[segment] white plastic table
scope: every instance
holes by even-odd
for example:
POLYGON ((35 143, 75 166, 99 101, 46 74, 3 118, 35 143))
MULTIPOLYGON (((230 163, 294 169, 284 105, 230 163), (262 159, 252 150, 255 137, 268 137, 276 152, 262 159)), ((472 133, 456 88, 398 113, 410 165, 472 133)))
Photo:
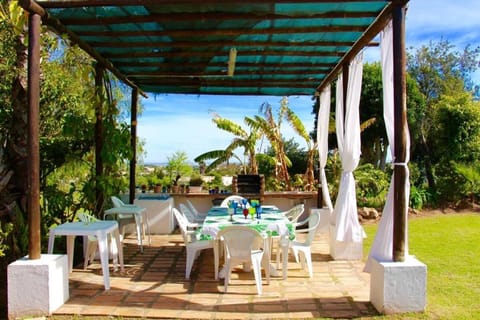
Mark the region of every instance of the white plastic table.
POLYGON ((118 260, 120 260, 121 271, 124 271, 123 256, 123 250, 120 239, 117 221, 96 221, 94 222, 71 222, 60 225, 54 228, 50 229, 48 247, 48 252, 50 255, 53 251, 55 236, 67 236, 67 252, 69 267, 69 272, 71 272, 73 267, 74 240, 75 236, 95 236, 98 241, 99 251, 102 268, 105 290, 110 290, 109 267, 109 256, 107 236, 110 234, 116 243, 118 253, 118 257, 114 254, 114 270, 118 270, 118 260))
POLYGON ((143 252, 143 244, 142 239, 145 235, 145 228, 148 236, 148 244, 151 244, 148 216, 146 213, 146 208, 141 207, 133 205, 128 205, 120 207, 114 207, 104 211, 104 219, 111 215, 115 217, 117 214, 133 215, 135 220, 136 225, 137 241, 140 248, 141 252, 143 252))

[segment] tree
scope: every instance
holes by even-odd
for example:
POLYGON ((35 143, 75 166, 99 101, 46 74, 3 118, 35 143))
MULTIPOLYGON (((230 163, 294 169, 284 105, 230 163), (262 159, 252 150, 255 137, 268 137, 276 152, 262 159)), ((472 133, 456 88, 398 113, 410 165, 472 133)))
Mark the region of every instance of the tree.
MULTIPOLYGON (((231 143, 223 150, 216 150, 207 152, 196 157, 194 162, 198 162, 215 159, 206 169, 208 171, 218 166, 222 163, 226 162, 233 157, 243 163, 244 173, 254 174, 258 174, 258 166, 256 158, 256 146, 257 142, 260 137, 260 134, 256 128, 251 126, 248 131, 243 128, 239 125, 228 119, 220 117, 218 114, 214 114, 212 120, 216 125, 220 129, 233 134, 234 137, 231 143), (243 161, 233 153, 238 148, 244 148, 244 156, 248 158, 248 161, 243 161)), ((245 116, 245 121, 247 124, 251 124, 251 119, 245 116)))
POLYGON ((466 90, 471 91, 472 84, 470 76, 476 69, 478 65, 478 55, 480 50, 479 47, 472 49, 468 45, 462 52, 454 51, 454 46, 448 41, 443 39, 436 43, 432 42, 427 46, 422 46, 413 52, 408 52, 407 68, 409 73, 418 83, 419 89, 425 100, 425 107, 422 113, 417 113, 416 122, 412 123, 417 136, 416 145, 412 147, 416 150, 416 157, 421 158, 424 165, 424 174, 431 189, 435 190, 435 181, 433 169, 434 163, 432 146, 432 141, 435 137, 433 133, 434 118, 436 106, 442 95, 450 93, 456 90, 466 90))
POLYGON ((263 116, 256 115, 250 122, 249 124, 257 129, 267 138, 274 153, 275 161, 275 177, 284 184, 287 190, 291 190, 290 177, 289 178, 288 167, 292 164, 286 155, 283 143, 283 137, 281 131, 281 126, 285 116, 286 108, 288 108, 288 99, 285 104, 285 98, 283 98, 278 111, 277 118, 274 117, 271 104, 263 103, 260 107, 259 111, 263 116))
POLYGON ((187 163, 188 157, 185 151, 177 151, 172 155, 167 157, 168 162, 166 166, 166 170, 168 174, 173 185, 177 185, 180 177, 190 175, 192 172, 192 167, 187 163))

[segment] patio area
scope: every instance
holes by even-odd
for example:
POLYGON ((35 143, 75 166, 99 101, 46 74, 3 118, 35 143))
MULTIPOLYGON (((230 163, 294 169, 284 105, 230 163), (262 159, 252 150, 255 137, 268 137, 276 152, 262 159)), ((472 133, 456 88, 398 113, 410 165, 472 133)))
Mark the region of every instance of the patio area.
POLYGON ((140 253, 134 236, 130 236, 124 240, 125 272, 111 272, 111 290, 104 292, 103 279, 99 260, 89 266, 87 270, 83 270, 83 264, 78 264, 70 275, 70 299, 53 314, 56 315, 112 316, 146 318, 204 319, 288 319, 325 317, 330 318, 355 318, 379 314, 369 301, 370 275, 363 272, 364 263, 360 261, 334 261, 328 253, 328 236, 323 234, 317 235, 312 252, 314 276, 311 280, 306 272, 290 257, 288 268, 288 279, 284 280, 280 277, 272 277, 269 286, 263 281, 263 296, 257 296, 253 272, 234 272, 227 293, 223 293, 223 280, 214 281, 213 268, 213 253, 210 249, 203 252, 194 264, 190 281, 184 279, 185 265, 185 248, 180 234, 177 229, 172 235, 152 235, 152 245, 144 247, 144 253, 140 253))

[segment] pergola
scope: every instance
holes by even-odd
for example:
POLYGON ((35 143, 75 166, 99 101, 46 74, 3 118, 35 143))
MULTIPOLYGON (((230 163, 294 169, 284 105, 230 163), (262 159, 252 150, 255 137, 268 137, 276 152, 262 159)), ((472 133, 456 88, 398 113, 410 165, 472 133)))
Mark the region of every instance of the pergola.
MULTIPOLYGON (((395 138, 395 151, 393 157, 396 163, 405 164, 407 151, 406 142, 408 131, 406 124, 405 45, 405 15, 407 0, 307 0, 253 1, 175 0, 20 0, 21 5, 29 14, 28 98, 29 106, 29 180, 28 205, 30 241, 29 259, 38 259, 40 255, 39 162, 39 106, 40 74, 39 39, 41 22, 59 34, 65 35, 89 54, 97 61, 97 78, 106 68, 132 88, 132 112, 131 121, 132 149, 136 147, 136 111, 138 94, 163 93, 246 95, 305 95, 318 96, 339 74, 343 72, 343 88, 347 87, 349 62, 366 46, 377 45, 371 41, 391 20, 393 26, 395 138)), ((394 208, 393 255, 394 261, 403 261, 405 254, 406 214, 405 187, 407 174, 405 165, 394 165, 394 208)), ((135 151, 130 163, 130 197, 133 202, 136 158, 135 151)), ((102 163, 97 152, 96 164, 97 172, 102 172, 102 163)), ((97 132, 101 131, 101 118, 97 117, 97 132)), ((97 136, 97 151, 101 149, 101 141, 97 136)))

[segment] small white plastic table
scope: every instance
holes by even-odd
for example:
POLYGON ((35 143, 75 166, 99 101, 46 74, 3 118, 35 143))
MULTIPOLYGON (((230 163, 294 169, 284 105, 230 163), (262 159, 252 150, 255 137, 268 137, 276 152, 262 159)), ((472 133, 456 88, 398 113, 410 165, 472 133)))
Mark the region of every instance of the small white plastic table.
POLYGON ((127 205, 120 207, 114 207, 104 211, 104 219, 111 215, 115 218, 118 214, 133 215, 135 220, 136 225, 137 241, 140 248, 141 252, 143 252, 143 246, 142 239, 145 235, 145 228, 148 236, 148 244, 151 244, 148 216, 146 213, 146 208, 141 207, 133 205, 127 205))
POLYGON ((95 236, 98 241, 99 251, 102 268, 105 290, 110 290, 109 267, 109 248, 107 239, 109 234, 115 239, 118 253, 118 257, 114 254, 114 270, 118 270, 118 260, 120 260, 120 265, 121 271, 124 271, 123 256, 123 250, 120 239, 117 221, 96 221, 94 222, 71 222, 60 225, 54 228, 50 229, 48 247, 48 252, 50 255, 53 251, 55 236, 67 236, 67 252, 69 267, 69 272, 71 272, 73 267, 74 240, 75 236, 95 236))

